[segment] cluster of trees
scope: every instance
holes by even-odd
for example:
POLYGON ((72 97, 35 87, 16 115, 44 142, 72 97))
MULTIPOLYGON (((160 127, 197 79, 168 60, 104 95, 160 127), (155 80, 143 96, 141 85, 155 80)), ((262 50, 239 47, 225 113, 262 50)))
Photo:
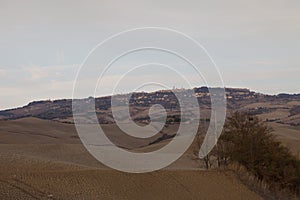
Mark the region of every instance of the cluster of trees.
POLYGON ((225 166, 231 163, 237 163, 243 166, 259 180, 268 183, 271 189, 278 190, 287 189, 296 193, 299 194, 300 190, 300 161, 293 156, 287 147, 283 146, 280 142, 276 141, 273 134, 271 134, 271 130, 261 121, 258 118, 247 113, 239 112, 234 112, 227 120, 223 133, 219 139, 217 145, 211 154, 204 159, 207 167, 211 166, 209 161, 211 156, 215 157, 219 166, 225 166))

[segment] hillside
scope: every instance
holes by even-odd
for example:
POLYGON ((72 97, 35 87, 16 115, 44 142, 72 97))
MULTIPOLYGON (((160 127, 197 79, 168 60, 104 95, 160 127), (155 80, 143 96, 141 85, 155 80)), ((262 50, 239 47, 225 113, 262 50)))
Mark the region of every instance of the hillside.
MULTIPOLYGON (((143 174, 128 174, 109 169, 93 158, 86 150, 80 142, 76 134, 73 124, 67 124, 33 118, 26 118, 22 119, 5 121, 0 122, 0 199, 129 199, 224 199, 260 199, 262 198, 243 185, 233 173, 229 171, 202 171, 198 162, 192 159, 192 150, 187 151, 184 156, 170 166, 163 170, 155 172, 143 174)), ((144 147, 135 147, 135 151, 153 150, 158 145, 163 145, 164 141, 163 142, 144 147)), ((116 130, 114 125, 105 125, 107 129, 116 130)))
MULTIPOLYGON (((71 100, 35 101, 23 107, 0 112, 0 172, 0 199, 122 199, 140 199, 145 196, 149 199, 262 199, 259 195, 244 185, 232 171, 224 170, 214 170, 204 171, 205 165, 194 157, 194 144, 187 150, 181 158, 163 170, 145 174, 130 174, 118 172, 108 168, 91 156, 83 146, 78 136, 72 119, 71 100)), ((157 134, 151 138, 142 139, 126 136, 113 121, 110 106, 110 97, 91 98, 79 100, 84 102, 95 101, 97 114, 102 127, 111 141, 121 148, 135 152, 151 152, 160 148, 169 143, 176 132, 178 127, 179 109, 173 94, 169 91, 159 91, 152 93, 137 93, 133 94, 130 104, 131 115, 136 122, 144 124, 149 122, 148 110, 150 105, 160 103, 167 109, 168 116, 167 125, 157 134)), ((299 111, 300 101, 299 95, 269 95, 259 94, 246 89, 226 89, 228 112, 235 110, 244 110, 258 116, 268 124, 273 130, 273 134, 277 135, 277 139, 290 148, 295 155, 299 157, 300 147, 300 115, 299 111)), ((200 126, 201 130, 205 130, 209 122, 210 114, 210 102, 206 87, 195 89, 202 115, 200 126)), ((117 96, 121 100, 123 95, 117 96)))
MULTIPOLYGON (((245 110, 260 117, 267 122, 272 122, 294 126, 300 126, 300 94, 290 94, 268 95, 254 92, 247 89, 231 88, 226 88, 227 104, 227 111, 230 112, 236 110, 245 110)), ((53 120, 64 122, 73 123, 72 110, 72 100, 68 99, 61 100, 54 100, 38 101, 32 102, 23 107, 8 110, 0 111, 0 119, 17 119, 27 117, 34 117, 42 119, 53 120)), ((149 123, 148 111, 150 106, 156 104, 162 105, 167 111, 168 117, 167 122, 171 123, 180 120, 179 112, 180 110, 178 102, 173 92, 168 90, 166 91, 158 91, 150 93, 141 92, 132 94, 131 98, 128 104, 131 116, 136 122, 149 123)), ((101 124, 109 124, 114 123, 113 117, 111 111, 111 96, 105 96, 107 97, 91 98, 76 100, 87 104, 95 100, 95 109, 97 114, 98 120, 101 124)), ((210 108, 211 104, 209 91, 207 87, 202 87, 192 89, 194 90, 177 89, 177 93, 184 95, 190 95, 192 94, 197 97, 201 112, 201 119, 208 122, 210 118, 210 108)), ((125 99, 126 95, 117 95, 116 99, 121 102, 125 99)), ((218 88, 211 88, 211 90, 218 90, 218 88)))

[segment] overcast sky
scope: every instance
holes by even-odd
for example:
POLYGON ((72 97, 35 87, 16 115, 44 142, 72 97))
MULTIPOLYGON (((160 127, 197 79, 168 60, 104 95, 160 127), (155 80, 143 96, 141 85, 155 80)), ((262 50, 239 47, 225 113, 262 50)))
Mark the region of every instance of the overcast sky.
MULTIPOLYGON (((64 98, 71 98, 74 79, 79 66, 94 46, 114 34, 129 29, 150 26, 171 28, 182 32, 194 38, 205 47, 219 67, 225 86, 230 87, 245 87, 255 91, 273 94, 284 92, 293 93, 300 93, 300 81, 299 77, 300 69, 300 39, 300 0, 276 0, 264 1, 260 0, 244 1, 240 0, 214 1, 103 1, 29 1, 0 0, 0 109, 10 108, 24 105, 33 100, 64 98)), ((147 75, 142 72, 137 76, 141 79, 147 75)), ((126 59, 126 65, 130 65, 134 60, 126 59)), ((100 87, 98 95, 106 94, 100 87)), ((177 86, 169 76, 170 84, 177 86)), ((154 74, 153 76, 159 77, 163 74, 154 74)), ((140 59, 146 58, 144 54, 140 59)), ((199 80, 199 86, 203 83, 199 80)), ((131 89, 129 84, 127 90, 131 89)))

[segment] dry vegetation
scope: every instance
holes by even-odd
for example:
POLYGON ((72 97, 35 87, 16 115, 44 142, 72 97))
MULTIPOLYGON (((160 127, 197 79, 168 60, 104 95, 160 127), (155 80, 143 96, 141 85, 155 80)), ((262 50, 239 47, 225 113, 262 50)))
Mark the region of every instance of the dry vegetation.
POLYGON ((257 185, 262 186, 259 188, 273 193, 274 198, 291 198, 300 194, 300 162, 296 156, 285 146, 281 142, 277 140, 271 129, 257 117, 244 112, 236 112, 229 116, 228 118, 222 134, 215 149, 208 155, 204 159, 207 168, 213 167, 212 158, 214 156, 218 167, 222 167, 229 168, 233 166, 238 166, 233 168, 239 175, 248 174, 248 177, 253 176, 257 185), (243 173, 240 172, 242 168, 243 173))

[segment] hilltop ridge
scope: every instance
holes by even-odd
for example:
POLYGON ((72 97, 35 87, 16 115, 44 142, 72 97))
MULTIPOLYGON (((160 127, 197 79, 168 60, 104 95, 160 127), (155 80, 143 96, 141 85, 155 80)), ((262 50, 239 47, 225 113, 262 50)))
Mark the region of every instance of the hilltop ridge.
MULTIPOLYGON (((234 110, 245 110, 255 115, 261 116, 264 120, 287 124, 296 126, 300 125, 300 94, 284 94, 272 95, 257 93, 246 88, 226 88, 227 106, 228 113, 234 110)), ((59 100, 50 100, 34 101, 25 106, 8 110, 0 111, 0 119, 4 120, 17 119, 27 117, 34 117, 42 119, 53 120, 64 122, 73 123, 72 106, 72 99, 61 99, 59 100)), ((130 101, 125 104, 130 107, 131 116, 133 120, 147 123, 150 119, 148 115, 149 106, 156 104, 160 104, 167 110, 168 116, 168 122, 177 122, 181 120, 178 117, 180 109, 178 102, 172 90, 158 90, 160 91, 148 92, 139 92, 131 93, 130 101)), ((192 95, 196 97, 198 101, 202 115, 203 120, 209 120, 210 116, 210 109, 211 103, 209 90, 217 90, 221 88, 218 88, 197 87, 199 88, 187 89, 175 89, 177 93, 185 95, 192 95)), ((95 109, 100 123, 105 124, 115 123, 111 111, 111 96, 104 96, 95 98, 91 97, 76 100, 79 101, 89 103, 95 100, 95 109)), ((126 96, 123 94, 119 94, 114 96, 118 101, 123 102, 126 96)))

